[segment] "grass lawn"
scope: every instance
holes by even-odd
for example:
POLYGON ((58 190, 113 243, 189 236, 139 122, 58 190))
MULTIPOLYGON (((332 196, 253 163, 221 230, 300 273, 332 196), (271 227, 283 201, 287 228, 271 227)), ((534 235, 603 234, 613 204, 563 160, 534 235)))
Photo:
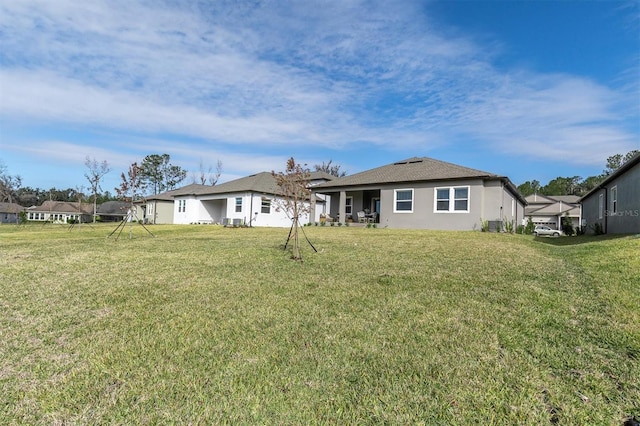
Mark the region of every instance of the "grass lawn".
POLYGON ((303 246, 304 263, 294 262, 281 250, 289 229, 226 229, 215 226, 153 226, 154 239, 139 226, 127 227, 119 240, 104 238, 115 226, 77 226, 71 230, 59 225, 7 226, 0 226, 0 424, 502 424, 621 425, 626 418, 640 414, 640 238, 573 237, 556 239, 479 233, 319 227, 303 228, 319 252, 303 246))

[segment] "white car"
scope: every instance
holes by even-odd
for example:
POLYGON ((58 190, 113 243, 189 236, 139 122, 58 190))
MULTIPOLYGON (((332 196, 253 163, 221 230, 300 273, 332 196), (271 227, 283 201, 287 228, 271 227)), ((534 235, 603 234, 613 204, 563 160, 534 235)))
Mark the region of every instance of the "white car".
POLYGON ((534 236, 550 236, 557 237, 563 234, 561 230, 553 229, 548 226, 542 225, 537 225, 534 230, 533 233, 534 236))

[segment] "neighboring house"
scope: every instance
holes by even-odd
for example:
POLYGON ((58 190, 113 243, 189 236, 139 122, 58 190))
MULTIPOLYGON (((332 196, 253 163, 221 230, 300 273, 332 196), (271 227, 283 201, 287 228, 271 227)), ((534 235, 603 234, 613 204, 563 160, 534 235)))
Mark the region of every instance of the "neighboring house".
POLYGON ((546 225, 554 229, 561 229, 561 218, 566 217, 570 218, 574 227, 580 226, 581 222, 581 207, 579 203, 580 197, 572 195, 556 196, 552 196, 537 194, 532 194, 525 198, 528 204, 525 208, 525 214, 526 218, 531 217, 532 221, 535 225, 546 225))
POLYGON ((84 222, 88 222, 92 220, 93 210, 93 205, 88 203, 67 202, 55 201, 44 201, 41 206, 27 208, 28 215, 27 218, 30 221, 39 221, 48 222, 67 223, 72 220, 84 222))
POLYGON ((194 192, 198 192, 207 188, 211 188, 211 186, 203 185, 194 183, 181 188, 154 195, 148 196, 142 200, 135 202, 137 217, 146 223, 155 224, 174 224, 174 196, 177 194, 194 192))
POLYGON ((130 203, 122 201, 108 201, 101 204, 97 206, 97 214, 100 218, 100 222, 116 222, 124 220, 127 216, 130 208, 130 203))
POLYGON ((9 223, 14 224, 19 222, 19 216, 20 212, 24 211, 25 208, 15 203, 8 203, 2 202, 0 205, 0 223, 9 223))
POLYGON ((523 219, 526 201, 507 177, 497 175, 429 158, 419 158, 415 157, 317 185, 312 188, 315 193, 329 195, 340 201, 331 203, 330 215, 343 222, 347 219, 358 220, 357 212, 367 211, 380 226, 392 228, 435 229, 448 230, 468 230, 481 228, 481 220, 510 222, 516 226, 523 219))
MULTIPOLYGON (((213 186, 207 185, 193 184, 146 199, 143 210, 144 217, 151 223, 172 223, 176 224, 211 223, 257 226, 291 226, 291 220, 280 206, 282 201, 280 190, 272 173, 262 172, 213 186)), ((310 176, 310 186, 335 178, 325 172, 312 172, 310 176)), ((320 213, 327 210, 325 206, 330 201, 330 197, 314 197, 314 202, 318 207, 314 209, 318 222, 320 213)), ((301 225, 310 222, 310 215, 299 218, 301 225)))
POLYGON ((600 184, 581 198, 583 225, 589 233, 594 233, 597 226, 605 233, 611 234, 634 233, 640 233, 640 154, 637 154, 610 175, 600 184))

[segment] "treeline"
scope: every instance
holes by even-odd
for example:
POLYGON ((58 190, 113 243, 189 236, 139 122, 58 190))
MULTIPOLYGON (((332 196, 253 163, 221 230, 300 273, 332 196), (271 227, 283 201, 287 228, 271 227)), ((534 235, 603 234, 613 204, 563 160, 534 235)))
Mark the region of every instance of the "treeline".
POLYGON ((612 173, 640 152, 637 150, 633 150, 624 155, 618 154, 608 157, 606 163, 605 168, 600 175, 592 176, 583 179, 581 176, 565 177, 558 177, 550 181, 543 187, 538 180, 528 181, 518 186, 518 189, 524 197, 535 193, 543 195, 571 195, 582 196, 586 194, 598 185, 612 173))
MULTIPOLYGON (((90 202, 97 204, 124 198, 121 192, 122 184, 112 190, 103 190, 102 183, 105 176, 113 170, 106 161, 100 161, 87 157, 84 164, 86 168, 84 176, 86 180, 79 183, 77 187, 63 189, 55 188, 46 189, 22 186, 22 178, 18 175, 9 174, 7 167, 0 159, 0 202, 16 203, 25 206, 40 205, 47 200, 67 202, 90 202)), ((174 189, 186 179, 188 174, 186 170, 179 166, 171 164, 171 157, 167 154, 152 154, 147 156, 139 163, 134 163, 137 176, 137 188, 140 196, 159 193, 174 189)), ((199 173, 193 173, 192 180, 196 183, 215 185, 221 173, 222 163, 218 160, 215 171, 210 167, 206 170, 201 159, 199 173)), ((127 174, 123 171, 121 179, 127 179, 127 174)))
MULTIPOLYGON (((91 202, 95 205, 110 201, 134 198, 147 195, 153 195, 174 189, 184 182, 188 176, 188 172, 180 166, 173 165, 169 154, 149 154, 140 163, 134 162, 121 175, 120 184, 113 191, 103 190, 102 185, 104 177, 113 170, 106 161, 99 161, 94 158, 86 157, 84 164, 86 168, 84 174, 85 180, 75 187, 63 189, 53 188, 47 189, 22 186, 22 178, 18 175, 9 174, 7 166, 0 160, 0 202, 6 202, 29 206, 40 205, 47 200, 67 202, 91 202)), ((222 163, 219 159, 214 166, 206 166, 200 158, 199 170, 191 174, 191 182, 204 185, 216 185, 222 172, 222 163)), ((338 177, 346 176, 346 171, 341 170, 341 166, 334 163, 330 160, 314 167, 316 171, 323 171, 338 177)))

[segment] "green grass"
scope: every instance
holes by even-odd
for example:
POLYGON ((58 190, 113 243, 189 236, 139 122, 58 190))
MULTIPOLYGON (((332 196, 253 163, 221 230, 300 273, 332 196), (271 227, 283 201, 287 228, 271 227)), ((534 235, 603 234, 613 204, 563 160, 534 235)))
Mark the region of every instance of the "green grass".
POLYGON ((294 262, 282 250, 288 229, 225 229, 214 226, 155 226, 153 239, 139 226, 125 229, 119 240, 105 238, 114 226, 37 226, 0 226, 0 424, 605 424, 620 425, 628 416, 640 417, 640 239, 631 237, 612 239, 585 237, 550 239, 468 232, 438 232, 355 228, 305 227, 305 231, 319 252, 303 246, 304 263, 294 262))

